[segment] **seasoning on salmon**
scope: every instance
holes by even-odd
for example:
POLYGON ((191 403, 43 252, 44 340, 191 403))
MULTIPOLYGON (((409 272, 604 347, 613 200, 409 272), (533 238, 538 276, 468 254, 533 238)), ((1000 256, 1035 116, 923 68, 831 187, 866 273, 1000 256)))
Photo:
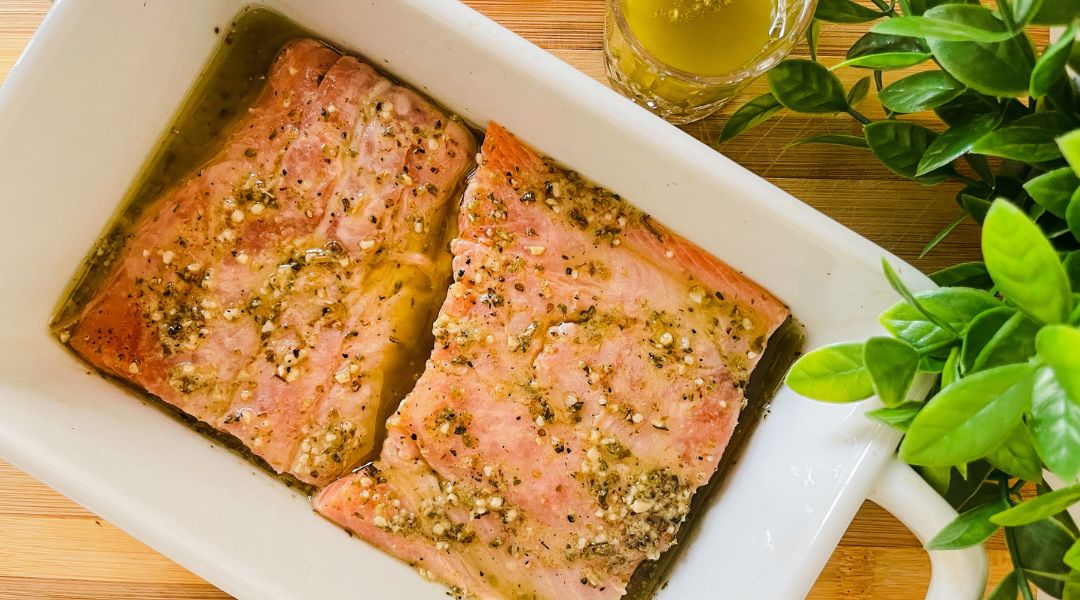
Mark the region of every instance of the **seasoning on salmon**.
POLYGON ((424 337, 449 275, 446 224, 476 149, 468 130, 426 100, 380 75, 370 66, 309 39, 287 44, 274 62, 263 93, 238 122, 217 156, 150 206, 129 233, 101 287, 72 322, 62 324, 61 338, 93 366, 126 380, 237 439, 275 470, 319 486, 348 471, 373 450, 378 428, 410 386, 410 343, 424 337))
POLYGON ((673 544, 695 494, 715 473, 744 404, 744 389, 771 335, 789 315, 785 306, 765 290, 609 192, 535 154, 495 123, 484 140, 482 162, 468 184, 459 219, 460 237, 452 242, 454 281, 434 327, 437 342, 425 373, 388 422, 388 437, 375 464, 331 484, 314 499, 317 511, 368 541, 452 586, 457 593, 480 598, 611 599, 620 597, 641 562, 656 559, 673 544))

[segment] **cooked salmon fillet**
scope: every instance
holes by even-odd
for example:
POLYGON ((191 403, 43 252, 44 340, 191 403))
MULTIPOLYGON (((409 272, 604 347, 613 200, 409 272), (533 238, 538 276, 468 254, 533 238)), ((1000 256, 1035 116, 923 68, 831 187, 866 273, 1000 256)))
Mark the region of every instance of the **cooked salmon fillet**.
POLYGON ((785 306, 765 290, 609 192, 541 157, 493 123, 482 146, 482 162, 468 184, 459 218, 460 236, 452 242, 454 281, 434 327, 436 345, 424 375, 388 421, 388 435, 377 462, 328 486, 315 498, 315 509, 357 535, 469 596, 486 599, 619 599, 638 566, 668 550, 688 513, 693 495, 716 471, 744 404, 744 388, 770 337, 789 314, 785 306))
POLYGON ((384 77, 368 65, 309 39, 287 44, 273 64, 264 90, 212 160, 148 207, 129 233, 101 287, 72 322, 63 325, 62 337, 88 362, 145 390, 215 428, 232 435, 275 470, 316 486, 327 482, 349 470, 373 450, 378 427, 413 383, 409 373, 414 341, 423 339, 449 279, 446 224, 476 150, 470 132, 429 102, 384 77))

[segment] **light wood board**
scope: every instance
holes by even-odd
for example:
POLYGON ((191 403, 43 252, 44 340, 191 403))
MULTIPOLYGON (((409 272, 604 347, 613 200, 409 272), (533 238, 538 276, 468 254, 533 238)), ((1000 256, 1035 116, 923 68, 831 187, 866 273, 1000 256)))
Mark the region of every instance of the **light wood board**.
MULTIPOLYGON (((727 156, 927 272, 959 262, 978 258, 978 228, 968 221, 926 258, 917 258, 921 249, 940 229, 962 213, 953 200, 958 185, 926 187, 892 176, 862 149, 816 145, 787 148, 788 143, 810 134, 858 132, 858 125, 848 116, 809 117, 787 113, 721 147, 727 156)), ((0 600, 24 598, 97 600, 135 598, 227 598, 224 593, 12 466, 0 460, 0 600)), ((808 597, 818 600, 869 598, 915 599, 923 596, 929 579, 929 560, 916 539, 890 515, 869 502, 863 506, 808 597)), ((603 80, 602 39, 604 0, 468 0, 468 4, 594 77, 603 80)), ((0 82, 5 78, 50 6, 46 0, 0 0, 0 82)), ((858 26, 823 26, 820 53, 828 64, 836 63, 859 34, 858 26)), ((725 118, 742 101, 738 100, 716 117, 686 129, 707 143, 713 143, 725 118)), ((988 543, 993 581, 1010 571, 1009 556, 999 536, 988 543)), ((848 87, 865 74, 853 68, 838 71, 848 87)), ((757 82, 748 89, 742 100, 763 93, 764 82, 757 82)), ((872 100, 860 107, 869 117, 880 116, 872 100)))

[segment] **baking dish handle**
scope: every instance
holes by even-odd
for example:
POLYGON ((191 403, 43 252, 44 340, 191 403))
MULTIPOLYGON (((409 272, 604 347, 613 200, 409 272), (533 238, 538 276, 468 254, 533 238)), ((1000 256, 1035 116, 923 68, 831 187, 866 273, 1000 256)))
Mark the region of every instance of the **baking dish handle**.
MULTIPOLYGON (((894 457, 881 472, 869 495, 869 499, 897 517, 924 544, 957 516, 956 511, 928 484, 910 467, 894 457)), ((986 552, 981 544, 967 549, 930 551, 931 579, 926 596, 927 600, 960 600, 981 598, 985 587, 988 569, 986 552)))

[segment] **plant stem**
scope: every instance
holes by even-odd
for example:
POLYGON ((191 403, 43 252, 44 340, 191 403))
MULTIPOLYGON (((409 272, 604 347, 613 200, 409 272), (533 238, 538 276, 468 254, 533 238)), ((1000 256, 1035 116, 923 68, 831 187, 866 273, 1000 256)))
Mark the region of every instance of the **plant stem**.
POLYGON ((869 124, 871 121, 866 117, 860 113, 853 107, 849 107, 847 110, 847 113, 862 124, 869 124))
POLYGON ((891 16, 892 10, 883 0, 872 0, 873 3, 884 13, 891 16))
POLYGON ((880 70, 874 70, 874 79, 876 90, 879 93, 883 90, 883 72, 880 70))
POLYGON ((1013 16, 1011 7, 1007 1, 1002 1, 998 3, 999 12, 1009 32, 1016 32, 1016 24, 1013 16))
MULTIPOLYGON (((1017 545, 1013 528, 1007 526, 1003 527, 1008 550, 1012 561, 1017 578, 1017 582, 1024 600, 1034 600, 1026 574, 1019 558, 1017 545)), ((1012 503, 1009 499, 1009 489, 1006 477, 1002 477, 999 481, 999 485, 1002 497, 1011 507, 1012 503)))
POLYGON ((1034 600, 1026 574, 1019 561, 1017 546, 1015 539, 1015 535, 1012 527, 1004 527, 1006 540, 1009 551, 1017 578, 1018 587, 1024 600, 1034 600))

